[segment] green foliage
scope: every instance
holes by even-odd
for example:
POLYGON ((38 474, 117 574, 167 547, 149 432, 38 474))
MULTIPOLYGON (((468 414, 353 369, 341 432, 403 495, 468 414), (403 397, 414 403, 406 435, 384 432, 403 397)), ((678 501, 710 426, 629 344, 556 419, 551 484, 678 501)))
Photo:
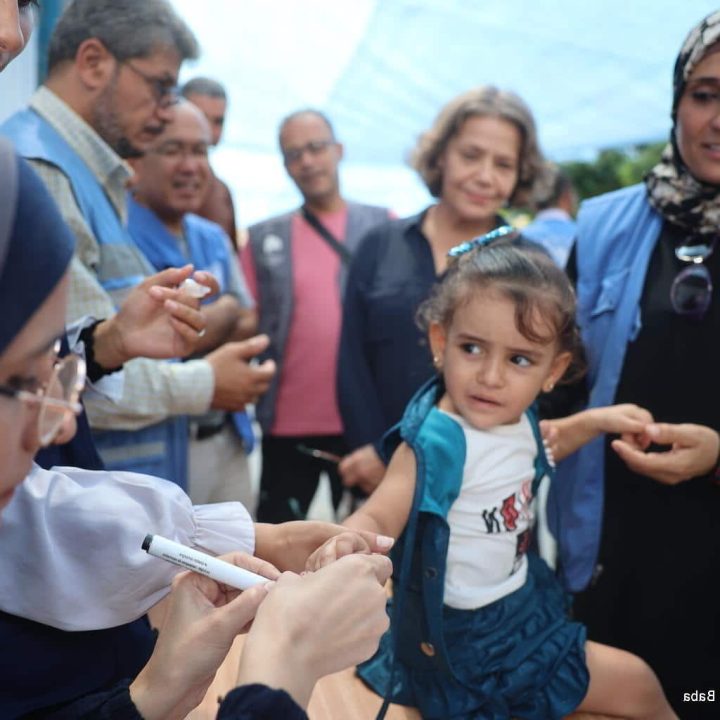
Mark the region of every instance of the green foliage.
POLYGON ((659 161, 665 142, 633 146, 627 150, 609 149, 601 151, 594 162, 574 162, 562 163, 561 166, 573 182, 580 198, 584 199, 640 182, 647 171, 659 161))

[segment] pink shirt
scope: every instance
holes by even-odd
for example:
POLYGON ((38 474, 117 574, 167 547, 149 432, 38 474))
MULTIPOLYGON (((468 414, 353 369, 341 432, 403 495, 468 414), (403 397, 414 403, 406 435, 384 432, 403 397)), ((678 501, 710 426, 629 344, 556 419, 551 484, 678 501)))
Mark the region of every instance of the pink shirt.
MULTIPOLYGON (((328 244, 297 212, 292 218, 291 231, 291 259, 293 271, 293 312, 286 344, 279 383, 272 434, 281 436, 330 435, 342 434, 343 429, 336 398, 336 369, 342 317, 339 278, 341 260, 338 255, 328 244)), ((318 218, 338 240, 344 240, 347 220, 347 207, 337 212, 318 214, 318 218)), ((251 253, 246 251, 243 263, 251 289, 257 298, 255 273, 249 262, 251 253)))

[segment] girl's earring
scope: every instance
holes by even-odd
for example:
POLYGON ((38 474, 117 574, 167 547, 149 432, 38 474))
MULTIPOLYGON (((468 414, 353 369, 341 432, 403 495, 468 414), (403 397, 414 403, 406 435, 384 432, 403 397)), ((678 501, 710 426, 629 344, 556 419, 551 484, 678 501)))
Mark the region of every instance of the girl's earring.
POLYGON ((440 356, 436 355, 434 356, 433 357, 433 363, 436 369, 439 371, 442 369, 441 365, 441 361, 440 356))
POLYGON ((550 381, 545 384, 543 388, 544 392, 548 393, 552 391, 554 388, 554 382, 550 381))

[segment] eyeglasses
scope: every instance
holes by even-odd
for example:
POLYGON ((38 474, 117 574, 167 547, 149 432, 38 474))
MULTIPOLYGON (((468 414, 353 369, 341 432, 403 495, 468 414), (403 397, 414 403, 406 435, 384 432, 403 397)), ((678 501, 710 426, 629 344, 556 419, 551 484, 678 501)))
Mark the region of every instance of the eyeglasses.
POLYGON ((128 60, 121 62, 131 69, 137 75, 145 81, 151 90, 155 101, 160 107, 165 108, 177 104, 180 95, 179 88, 166 79, 158 78, 147 74, 136 67, 128 60))
POLYGON ((712 279, 707 266, 703 264, 715 249, 716 238, 711 241, 694 245, 686 245, 675 247, 675 256, 683 262, 692 263, 690 267, 681 270, 675 278, 671 287, 670 298, 673 309, 677 314, 682 315, 694 320, 701 320, 711 305, 713 289, 712 279))
POLYGON ((307 152, 312 156, 317 156, 326 150, 330 146, 336 143, 332 140, 318 140, 309 142, 298 148, 283 149, 283 158, 286 164, 291 164, 296 162, 301 159, 304 153, 307 152))
MULTIPOLYGON (((34 392, 21 390, 0 384, 0 395, 16 399, 28 404, 38 406, 38 433, 40 444, 46 447, 56 437, 69 414, 78 415, 82 410, 79 398, 85 384, 86 368, 84 359, 75 354, 71 354, 56 362, 51 376, 47 383, 34 392)), ((56 354, 60 349, 59 339, 53 348, 56 354)))
POLYGON ((201 143, 190 145, 186 145, 173 141, 161 145, 151 150, 152 153, 171 160, 176 160, 187 157, 204 160, 208 158, 209 153, 207 144, 201 143))

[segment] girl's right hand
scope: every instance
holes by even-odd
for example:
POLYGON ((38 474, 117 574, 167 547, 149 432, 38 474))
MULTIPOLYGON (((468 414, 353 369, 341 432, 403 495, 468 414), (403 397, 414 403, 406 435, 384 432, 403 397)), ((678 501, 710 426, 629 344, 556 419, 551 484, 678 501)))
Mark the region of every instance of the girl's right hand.
MULTIPOLYGON (((331 538, 318 548, 308 557, 305 570, 309 572, 314 572, 348 555, 357 554, 371 554, 375 551, 365 536, 357 532, 349 530, 341 533, 331 538)), ((376 542, 379 546, 382 542, 382 552, 388 552, 394 543, 394 539, 378 534, 376 542)))

